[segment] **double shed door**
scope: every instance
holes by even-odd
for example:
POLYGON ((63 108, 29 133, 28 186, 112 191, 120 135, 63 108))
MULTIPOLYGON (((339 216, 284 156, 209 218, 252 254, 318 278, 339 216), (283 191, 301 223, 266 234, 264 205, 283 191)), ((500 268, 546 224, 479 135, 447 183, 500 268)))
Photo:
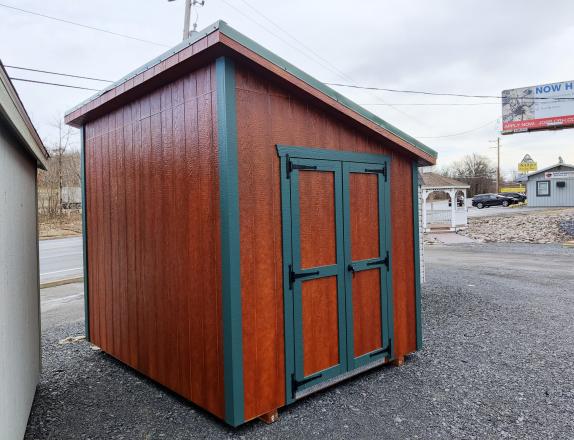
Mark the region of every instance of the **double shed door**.
MULTIPOLYGON (((322 158, 282 157, 283 173, 282 183, 284 228, 284 237, 290 244, 286 257, 286 335, 291 335, 286 343, 287 359, 292 359, 288 379, 288 393, 293 400, 298 392, 358 368, 391 356, 392 328, 392 306, 388 284, 389 261, 387 163, 383 155, 377 162, 342 160, 329 160, 326 151, 316 154, 322 158)), ((353 157, 352 153, 342 157, 353 157)))

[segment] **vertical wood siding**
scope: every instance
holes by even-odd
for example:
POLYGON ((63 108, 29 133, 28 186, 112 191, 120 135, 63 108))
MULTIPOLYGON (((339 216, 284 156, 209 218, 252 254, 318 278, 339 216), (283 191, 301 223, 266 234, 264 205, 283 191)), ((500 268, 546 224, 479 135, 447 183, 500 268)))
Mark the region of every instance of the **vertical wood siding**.
POLYGON ((241 246, 241 264, 245 405, 245 420, 250 419, 284 405, 285 399, 284 341, 283 336, 283 299, 281 259, 281 216, 279 164, 275 144, 282 144, 356 152, 388 154, 392 158, 391 173, 391 217, 393 241, 392 253, 393 269, 395 351, 398 356, 415 351, 416 347, 412 191, 412 160, 392 150, 389 141, 376 141, 342 120, 337 119, 257 74, 238 63, 236 72, 241 246))
POLYGON ((106 352, 220 417, 224 415, 222 328, 221 323, 221 277, 219 192, 215 79, 215 66, 208 66, 191 73, 86 125, 86 161, 90 327, 92 341, 106 352))

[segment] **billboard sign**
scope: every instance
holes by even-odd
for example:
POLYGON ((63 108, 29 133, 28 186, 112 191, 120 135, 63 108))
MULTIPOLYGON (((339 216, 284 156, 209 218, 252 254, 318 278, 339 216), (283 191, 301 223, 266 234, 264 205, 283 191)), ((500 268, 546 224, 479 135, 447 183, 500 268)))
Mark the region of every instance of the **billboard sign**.
POLYGON ((503 121, 502 134, 508 134, 529 131, 573 127, 574 123, 574 81, 562 82, 508 90, 502 91, 502 111, 503 121))

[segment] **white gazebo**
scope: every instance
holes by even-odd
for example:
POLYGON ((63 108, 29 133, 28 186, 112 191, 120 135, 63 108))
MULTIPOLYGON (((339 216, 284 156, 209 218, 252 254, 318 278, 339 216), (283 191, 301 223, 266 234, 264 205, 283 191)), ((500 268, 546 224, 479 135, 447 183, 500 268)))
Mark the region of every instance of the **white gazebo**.
POLYGON ((431 172, 420 174, 422 210, 422 225, 425 232, 429 232, 432 230, 447 230, 454 231, 467 227, 467 197, 466 190, 471 187, 465 183, 431 172), (429 196, 434 193, 446 193, 450 200, 441 200, 428 202, 429 196), (462 205, 458 206, 457 200, 462 196, 462 205))

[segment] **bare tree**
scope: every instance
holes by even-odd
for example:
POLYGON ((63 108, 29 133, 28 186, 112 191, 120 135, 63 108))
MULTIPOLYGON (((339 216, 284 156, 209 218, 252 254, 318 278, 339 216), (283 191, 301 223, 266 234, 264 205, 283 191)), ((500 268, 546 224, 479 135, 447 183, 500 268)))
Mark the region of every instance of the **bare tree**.
POLYGON ((62 191, 64 187, 79 187, 81 178, 80 173, 80 152, 75 148, 75 137, 76 133, 73 128, 67 126, 59 119, 54 125, 58 132, 58 137, 56 141, 50 143, 50 156, 47 166, 47 171, 39 171, 38 176, 39 206, 40 212, 50 218, 56 217, 62 214, 63 208, 62 191))
POLYGON ((496 185, 496 168, 488 158, 475 153, 465 156, 462 160, 454 162, 449 166, 443 169, 442 173, 447 176, 461 181, 466 183, 470 186, 469 193, 470 196, 483 193, 491 192, 495 191, 496 185))

